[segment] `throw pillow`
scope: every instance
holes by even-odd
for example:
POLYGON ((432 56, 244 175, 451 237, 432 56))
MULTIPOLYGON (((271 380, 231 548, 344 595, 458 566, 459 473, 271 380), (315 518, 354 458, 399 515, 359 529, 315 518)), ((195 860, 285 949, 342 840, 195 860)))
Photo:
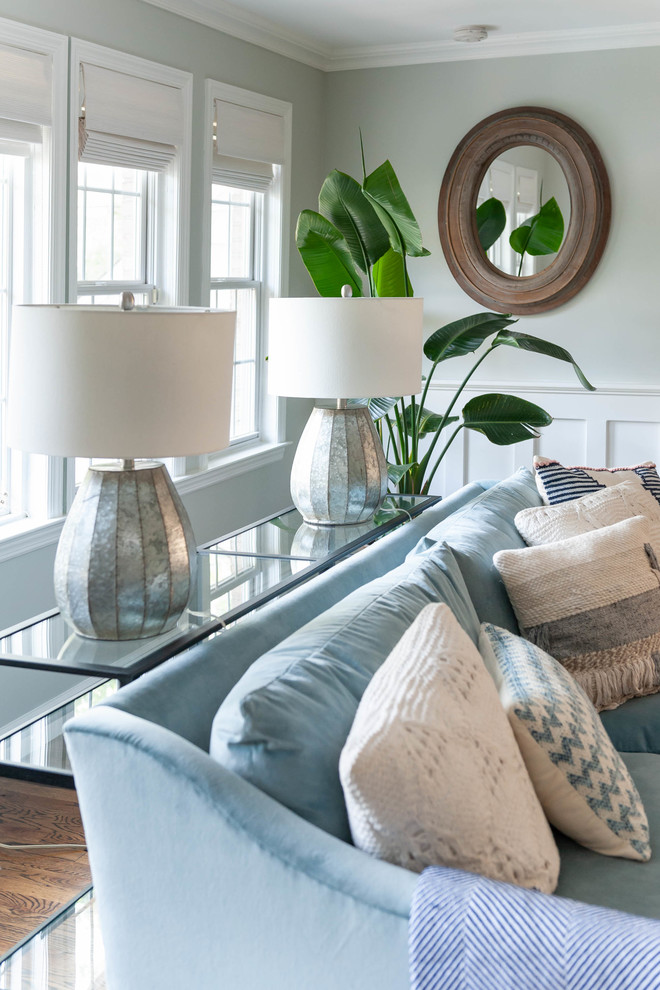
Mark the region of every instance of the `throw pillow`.
POLYGON ((493 564, 493 555, 497 550, 524 546, 524 542, 518 532, 513 521, 516 512, 527 507, 542 505, 531 471, 522 467, 512 476, 497 483, 471 502, 434 526, 419 542, 412 554, 444 541, 451 549, 458 564, 480 621, 489 621, 518 632, 517 623, 499 574, 493 564))
POLYGON ((643 516, 649 521, 650 541, 656 552, 660 556, 660 506, 655 498, 639 484, 631 481, 625 481, 610 487, 606 487, 579 498, 552 506, 533 507, 521 510, 515 517, 515 525, 528 545, 541 545, 578 535, 616 523, 635 516, 643 516))
POLYGON ((528 641, 490 624, 482 624, 479 648, 487 668, 493 677, 534 787, 548 819, 555 827, 584 846, 604 855, 647 861, 651 854, 647 818, 637 789, 623 761, 614 748, 593 706, 579 685, 556 660, 528 641))
POLYGON ((209 753, 224 766, 315 825, 349 843, 351 835, 338 770, 339 757, 351 727, 360 699, 372 676, 425 605, 440 601, 448 603, 477 644, 480 625, 451 552, 438 545, 355 590, 257 659, 229 692, 214 718, 209 753))
POLYGON ((477 649, 444 603, 425 607, 367 686, 340 759, 339 768, 355 846, 388 861, 418 872, 433 864, 447 865, 545 891, 555 890, 559 863, 555 843, 494 687, 477 649))
POLYGON ((598 710, 616 707, 629 698, 657 692, 660 688, 660 573, 655 555, 650 546, 648 524, 641 516, 608 527, 546 545, 498 552, 493 559, 505 583, 523 635, 561 662, 578 681, 598 710))
POLYGON ((626 468, 612 468, 565 467, 555 460, 536 456, 533 461, 537 487, 545 504, 556 504, 577 498, 599 489, 630 480, 640 485, 648 491, 660 502, 660 482, 655 463, 649 461, 638 465, 626 468))

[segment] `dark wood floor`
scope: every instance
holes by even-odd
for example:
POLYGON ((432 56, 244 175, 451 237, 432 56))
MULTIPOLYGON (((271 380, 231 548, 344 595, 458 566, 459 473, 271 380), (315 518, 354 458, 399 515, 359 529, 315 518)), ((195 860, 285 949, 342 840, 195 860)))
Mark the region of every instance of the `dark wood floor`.
MULTIPOLYGON (((0 955, 5 952, 48 920, 63 906, 84 890, 91 882, 87 853, 82 850, 8 850, 0 848, 0 955)), ((84 843, 84 835, 75 790, 51 787, 0 777, 0 843, 84 843)))

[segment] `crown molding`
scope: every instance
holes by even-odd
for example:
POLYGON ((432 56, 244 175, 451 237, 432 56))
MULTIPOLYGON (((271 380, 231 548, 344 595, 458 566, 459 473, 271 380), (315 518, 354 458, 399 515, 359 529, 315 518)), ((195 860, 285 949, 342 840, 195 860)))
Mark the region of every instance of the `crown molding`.
POLYGON ((251 14, 224 0, 142 0, 148 3, 325 72, 455 61, 660 46, 660 22, 609 27, 498 35, 494 32, 484 41, 472 44, 451 41, 335 48, 323 45, 309 37, 288 32, 270 20, 251 14))
POLYGON ((458 43, 454 41, 419 43, 334 50, 326 66, 326 71, 339 71, 343 70, 510 57, 528 56, 629 48, 660 46, 660 22, 650 24, 594 29, 581 29, 500 35, 492 34, 484 41, 472 44, 458 43))
POLYGON ((276 53, 324 71, 329 70, 332 53, 331 49, 318 44, 308 37, 288 32, 273 22, 242 10, 235 5, 223 0, 212 0, 213 7, 199 0, 142 0, 145 2, 276 53))

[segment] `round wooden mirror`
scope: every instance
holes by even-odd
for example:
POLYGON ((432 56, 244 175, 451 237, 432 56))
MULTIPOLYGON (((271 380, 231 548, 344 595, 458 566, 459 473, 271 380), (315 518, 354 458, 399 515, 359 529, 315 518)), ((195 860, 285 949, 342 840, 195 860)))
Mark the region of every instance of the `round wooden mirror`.
POLYGON ((439 198, 438 218, 441 243, 446 260, 456 280, 472 298, 496 311, 518 314, 541 312, 563 304, 577 293, 592 275, 603 253, 609 230, 611 210, 610 188, 606 170, 598 149, 583 128, 566 115, 543 108, 519 107, 496 113, 476 125, 458 145, 445 172, 439 198), (533 274, 519 276, 499 269, 488 257, 480 242, 477 226, 477 200, 484 179, 493 162, 506 157, 505 153, 521 146, 542 149, 550 154, 560 167, 567 185, 570 207, 569 218, 559 250, 552 261, 533 274))

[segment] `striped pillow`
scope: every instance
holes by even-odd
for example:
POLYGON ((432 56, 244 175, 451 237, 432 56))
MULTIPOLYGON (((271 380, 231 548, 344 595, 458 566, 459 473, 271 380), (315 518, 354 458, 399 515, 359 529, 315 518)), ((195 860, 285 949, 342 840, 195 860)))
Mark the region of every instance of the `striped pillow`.
POLYGON ((616 708, 628 698, 655 693, 660 690, 660 568, 650 545, 647 519, 638 516, 604 528, 541 546, 499 551, 494 557, 494 562, 503 579, 523 635, 563 664, 579 683, 598 710, 616 708))
POLYGON ((631 480, 640 485, 648 491, 660 502, 660 482, 655 463, 650 461, 638 465, 625 468, 607 468, 567 467, 552 459, 535 456, 533 463, 537 487, 546 505, 553 505, 579 498, 603 488, 618 484, 624 481, 631 480))

